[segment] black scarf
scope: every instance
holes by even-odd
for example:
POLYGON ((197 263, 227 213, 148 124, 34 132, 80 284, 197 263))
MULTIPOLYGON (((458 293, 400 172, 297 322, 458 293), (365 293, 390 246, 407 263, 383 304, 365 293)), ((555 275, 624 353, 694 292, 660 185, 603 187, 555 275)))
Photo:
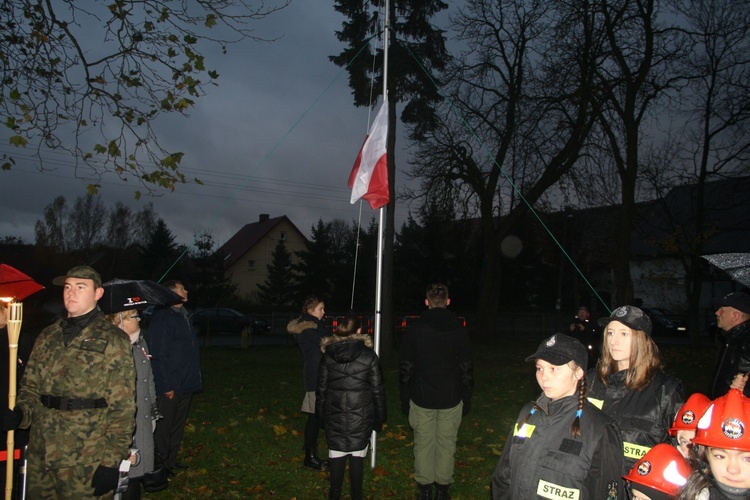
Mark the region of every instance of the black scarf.
POLYGON ((83 315, 75 317, 63 317, 60 324, 61 324, 64 343, 67 346, 77 334, 81 332, 100 312, 99 308, 95 307, 93 310, 83 315))

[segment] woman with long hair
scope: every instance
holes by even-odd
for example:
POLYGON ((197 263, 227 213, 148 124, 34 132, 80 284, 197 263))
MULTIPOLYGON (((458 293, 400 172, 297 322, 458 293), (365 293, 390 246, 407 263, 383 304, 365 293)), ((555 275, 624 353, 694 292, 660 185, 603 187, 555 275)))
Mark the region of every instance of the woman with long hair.
POLYGON ((315 402, 318 377, 318 370, 322 354, 320 347, 321 340, 331 334, 326 330, 323 318, 325 314, 325 302, 317 296, 312 295, 305 298, 302 304, 302 312, 301 316, 289 322, 287 329, 290 334, 297 335, 298 344, 303 354, 303 381, 305 393, 300 411, 307 414, 307 419, 304 431, 304 446, 305 456, 302 465, 317 470, 322 470, 328 467, 328 461, 320 458, 318 452, 318 438, 321 427, 320 419, 315 415, 315 402))
POLYGON ((587 396, 590 401, 608 415, 618 422, 622 433, 624 461, 623 474, 628 473, 638 459, 644 456, 653 446, 670 440, 669 430, 677 412, 685 400, 682 381, 663 372, 659 348, 651 337, 652 323, 648 316, 639 308, 627 305, 618 308, 612 312, 611 316, 599 319, 598 324, 604 327, 602 351, 596 367, 587 373, 590 383, 587 396))
POLYGON ((586 400, 586 379, 584 369, 588 359, 587 349, 577 340, 560 332, 542 342, 537 351, 525 360, 535 362, 537 381, 543 392, 537 400, 524 406, 508 438, 492 478, 492 496, 494 500, 549 498, 611 499, 622 498, 622 444, 616 423, 586 400))

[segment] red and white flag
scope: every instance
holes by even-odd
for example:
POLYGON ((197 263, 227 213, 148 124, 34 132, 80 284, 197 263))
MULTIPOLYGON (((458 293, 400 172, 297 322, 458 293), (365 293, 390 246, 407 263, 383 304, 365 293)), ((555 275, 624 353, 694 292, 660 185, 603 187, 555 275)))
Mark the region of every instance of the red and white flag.
POLYGON ((366 199, 374 210, 386 205, 389 201, 387 158, 388 106, 387 100, 382 105, 374 121, 371 129, 358 155, 349 178, 348 184, 352 191, 350 202, 353 204, 361 198, 366 199))

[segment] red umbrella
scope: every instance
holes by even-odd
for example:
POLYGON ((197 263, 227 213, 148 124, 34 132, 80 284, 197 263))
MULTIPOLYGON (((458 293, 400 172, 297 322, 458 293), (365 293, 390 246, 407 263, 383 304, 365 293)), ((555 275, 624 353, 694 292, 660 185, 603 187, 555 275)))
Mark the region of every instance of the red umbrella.
POLYGON ((30 295, 45 288, 27 275, 13 267, 6 264, 0 264, 0 297, 9 297, 13 298, 17 301, 21 301, 30 295))

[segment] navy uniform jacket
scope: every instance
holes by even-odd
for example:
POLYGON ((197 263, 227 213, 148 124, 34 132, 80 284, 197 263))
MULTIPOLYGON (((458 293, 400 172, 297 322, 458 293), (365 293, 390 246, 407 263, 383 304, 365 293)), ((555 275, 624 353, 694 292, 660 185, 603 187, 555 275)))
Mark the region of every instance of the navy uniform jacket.
POLYGON ((513 500, 542 498, 547 499, 591 499, 624 498, 622 486, 622 444, 619 430, 615 422, 589 403, 585 403, 580 421, 581 437, 575 437, 569 432, 578 408, 578 395, 570 396, 553 401, 543 395, 536 402, 536 410, 520 428, 518 422, 530 414, 535 405, 531 403, 524 406, 508 438, 492 478, 492 496, 494 500, 508 499, 513 500))

